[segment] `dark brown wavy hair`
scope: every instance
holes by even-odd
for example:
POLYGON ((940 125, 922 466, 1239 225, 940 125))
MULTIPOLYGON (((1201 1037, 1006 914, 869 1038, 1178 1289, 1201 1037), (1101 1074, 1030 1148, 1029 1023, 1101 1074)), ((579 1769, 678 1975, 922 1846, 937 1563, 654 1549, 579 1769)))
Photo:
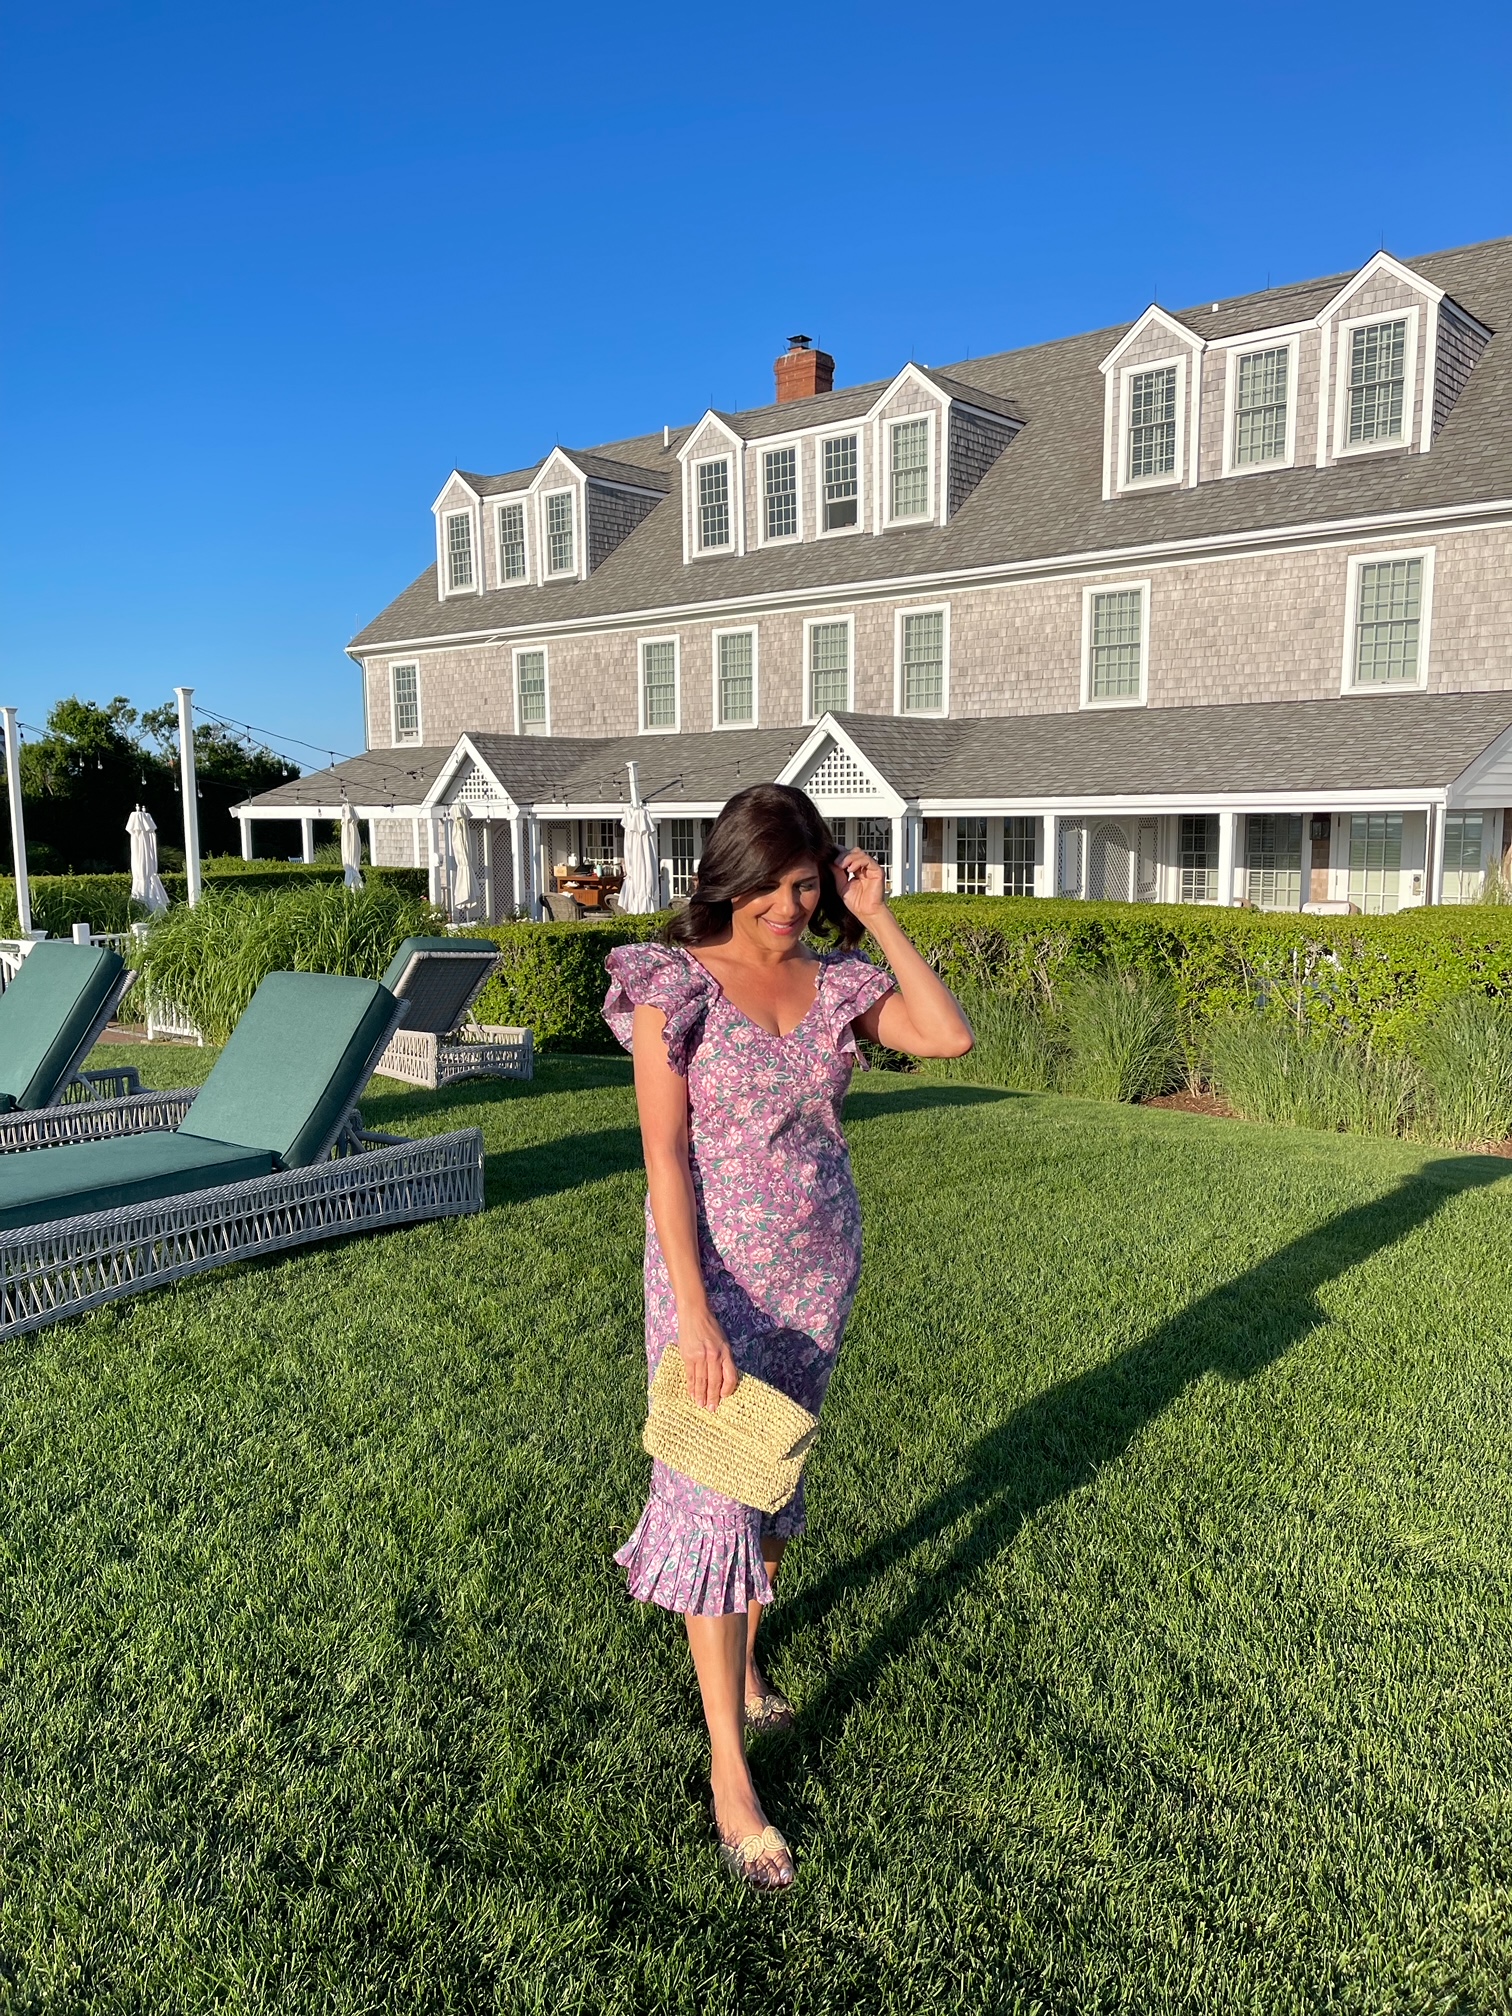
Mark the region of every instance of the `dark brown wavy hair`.
POLYGON ((702 852, 696 883, 685 908, 673 916, 661 934, 668 944, 695 946, 713 941, 729 931, 734 899, 773 889, 785 872, 804 860, 816 862, 821 894, 809 927, 812 936, 852 949, 864 937, 864 927, 842 901, 835 867, 841 853, 828 826, 808 795, 795 787, 772 783, 750 786, 731 797, 716 820, 702 852))

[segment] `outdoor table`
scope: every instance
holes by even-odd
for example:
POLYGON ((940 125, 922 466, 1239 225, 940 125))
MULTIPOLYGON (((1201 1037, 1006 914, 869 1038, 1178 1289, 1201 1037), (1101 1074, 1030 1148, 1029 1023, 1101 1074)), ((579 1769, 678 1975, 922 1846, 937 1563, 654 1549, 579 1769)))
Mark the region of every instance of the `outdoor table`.
POLYGON ((622 878, 569 872, 565 875, 557 874, 558 891, 570 895, 583 909, 605 908, 608 897, 618 892, 622 885, 622 878))

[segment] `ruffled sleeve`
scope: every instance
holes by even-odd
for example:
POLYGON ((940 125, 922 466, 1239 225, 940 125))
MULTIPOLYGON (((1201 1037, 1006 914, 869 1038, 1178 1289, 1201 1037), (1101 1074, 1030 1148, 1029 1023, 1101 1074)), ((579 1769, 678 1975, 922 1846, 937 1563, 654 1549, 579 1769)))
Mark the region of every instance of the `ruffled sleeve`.
POLYGON ((868 1068, 868 1061, 856 1042, 855 1021, 895 988, 896 984, 891 975, 875 965, 860 952, 832 954, 827 960, 823 983, 823 992, 828 1025, 838 1054, 849 1058, 860 1068, 868 1068))
POLYGON ((657 1007, 666 1015, 664 1038, 670 1065, 678 1075, 686 1076, 690 1059, 701 1037, 705 1015, 714 992, 714 982, 699 964, 680 951, 650 943, 621 946, 610 953, 605 962, 611 982, 602 1011, 611 1031, 626 1050, 632 1049, 634 1007, 641 1005, 657 1007))

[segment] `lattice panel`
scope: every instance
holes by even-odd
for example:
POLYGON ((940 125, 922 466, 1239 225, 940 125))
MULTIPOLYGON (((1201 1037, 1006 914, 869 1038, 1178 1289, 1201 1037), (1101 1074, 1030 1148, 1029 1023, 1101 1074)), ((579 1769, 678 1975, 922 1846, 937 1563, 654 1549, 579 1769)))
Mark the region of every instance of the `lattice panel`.
POLYGON ((454 804, 460 800, 471 806, 491 806, 499 802, 497 791, 488 775, 470 760, 466 760, 454 779, 447 795, 447 803, 454 804))
POLYGON ((839 744, 832 744, 824 759, 807 777, 804 788, 814 798, 841 798, 876 797, 877 789, 874 779, 839 744))

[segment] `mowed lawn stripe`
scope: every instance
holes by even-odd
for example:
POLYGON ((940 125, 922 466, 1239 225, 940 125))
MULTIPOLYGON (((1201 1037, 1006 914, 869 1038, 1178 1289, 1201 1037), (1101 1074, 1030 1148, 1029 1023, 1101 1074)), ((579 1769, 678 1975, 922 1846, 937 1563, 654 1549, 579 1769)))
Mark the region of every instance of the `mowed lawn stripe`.
MULTIPOLYGON (((7 1347, 0 1376, 0 2007, 171 2010, 1498 2009, 1512 1968, 1512 1635, 1508 1407, 1512 1250, 1503 1162, 877 1073, 858 1080, 847 1115, 865 1215, 867 1270, 811 1472, 813 1520, 771 1621, 771 1671, 801 1707, 798 1730, 760 1746, 758 1782, 801 1856, 798 1892, 760 1900, 720 1878, 702 1804, 700 1722, 678 1627, 627 1602, 610 1556, 641 1502, 640 1172, 629 1067, 617 1058, 544 1058, 536 1082, 414 1094, 381 1080, 363 1110, 383 1129, 485 1128, 489 1207, 480 1218, 343 1243, 197 1280, 7 1347)), ((151 1050, 141 1060, 159 1084, 201 1076, 207 1053, 151 1050)))

